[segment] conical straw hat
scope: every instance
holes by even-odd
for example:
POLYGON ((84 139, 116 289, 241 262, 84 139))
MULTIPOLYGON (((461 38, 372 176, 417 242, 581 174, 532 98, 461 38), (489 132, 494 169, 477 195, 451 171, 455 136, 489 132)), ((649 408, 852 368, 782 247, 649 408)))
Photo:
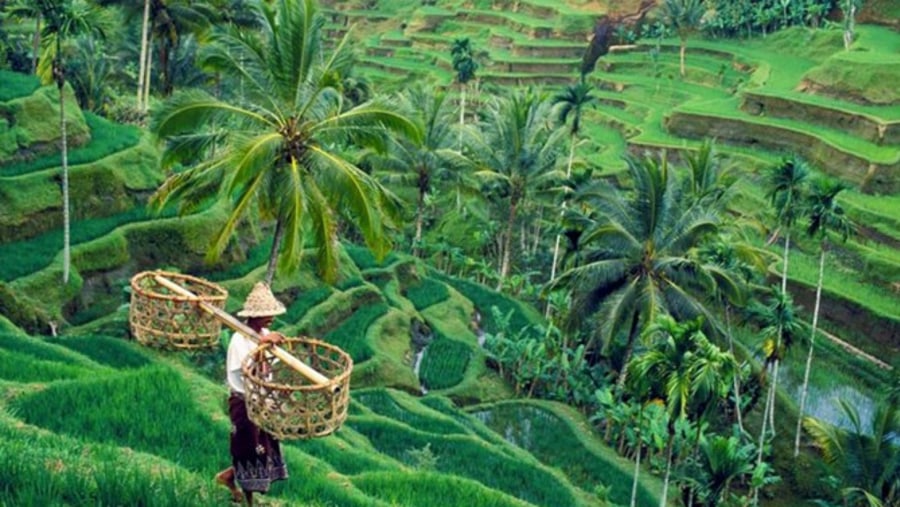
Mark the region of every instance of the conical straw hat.
POLYGON ((264 317, 280 315, 286 312, 284 305, 275 298, 268 285, 263 282, 257 282, 254 286, 247 298, 242 309, 236 314, 241 317, 264 317))

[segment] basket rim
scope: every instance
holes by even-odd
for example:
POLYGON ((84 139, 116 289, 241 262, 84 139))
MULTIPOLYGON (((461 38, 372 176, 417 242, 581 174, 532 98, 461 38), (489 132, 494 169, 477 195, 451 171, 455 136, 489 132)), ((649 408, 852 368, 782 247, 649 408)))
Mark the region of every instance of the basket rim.
POLYGON ((137 273, 131 278, 130 283, 133 292, 147 298, 156 299, 178 301, 192 301, 196 300, 211 301, 223 301, 227 300, 228 292, 225 288, 217 284, 201 278, 186 274, 166 271, 162 270, 151 270, 137 273), (198 294, 196 298, 173 294, 164 294, 151 290, 147 290, 140 286, 139 281, 156 275, 159 275, 169 279, 182 280, 187 280, 197 285, 201 285, 219 293, 217 294, 198 294))
POLYGON ((333 391, 334 387, 341 385, 348 382, 354 365, 353 361, 349 354, 333 344, 318 339, 305 336, 300 336, 284 339, 287 343, 300 342, 316 345, 320 345, 337 353, 346 361, 346 368, 337 375, 329 379, 327 383, 319 385, 313 384, 301 385, 297 386, 266 381, 248 374, 251 357, 258 351, 270 348, 270 344, 264 344, 257 346, 251 354, 242 362, 241 369, 245 379, 252 379, 253 383, 264 387, 268 389, 297 392, 298 391, 317 391, 326 389, 333 391))

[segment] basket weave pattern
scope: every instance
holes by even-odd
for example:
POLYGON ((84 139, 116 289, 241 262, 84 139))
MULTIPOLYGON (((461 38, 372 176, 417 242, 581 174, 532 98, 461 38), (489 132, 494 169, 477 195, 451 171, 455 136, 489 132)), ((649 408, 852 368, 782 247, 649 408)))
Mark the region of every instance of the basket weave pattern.
POLYGON ((228 295, 225 289, 213 283, 188 275, 159 271, 149 271, 136 274, 131 280, 131 300, 129 318, 132 335, 142 344, 157 348, 196 349, 217 346, 222 323, 215 317, 199 308, 198 299, 223 309, 228 295), (155 281, 154 275, 160 275, 180 285, 199 297, 195 299, 175 294, 155 281))
POLYGON ((348 354, 333 345, 314 339, 302 337, 286 339, 282 348, 327 377, 329 381, 322 385, 314 384, 283 362, 276 360, 266 351, 267 346, 258 347, 245 361, 243 367, 245 398, 249 417, 259 426, 279 439, 306 439, 328 435, 340 427, 347 416, 350 394, 349 384, 353 361, 348 354))

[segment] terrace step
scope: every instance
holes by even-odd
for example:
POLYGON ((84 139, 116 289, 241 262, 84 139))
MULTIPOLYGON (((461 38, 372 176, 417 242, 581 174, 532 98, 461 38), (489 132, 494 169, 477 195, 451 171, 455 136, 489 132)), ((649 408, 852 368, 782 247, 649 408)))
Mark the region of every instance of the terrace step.
POLYGON ((900 151, 892 160, 884 158, 876 162, 837 144, 829 136, 813 133, 800 125, 782 121, 771 120, 763 122, 751 117, 713 115, 699 112, 681 110, 673 112, 665 121, 665 126, 668 131, 684 137, 695 138, 712 137, 726 142, 747 146, 760 146, 774 151, 794 150, 830 174, 858 185, 864 193, 891 193, 900 191, 900 151))
POLYGON ((758 92, 748 91, 743 93, 742 110, 754 116, 762 115, 808 122, 826 126, 847 132, 880 146, 887 145, 900 145, 900 121, 886 121, 876 117, 852 111, 806 102, 793 98, 758 92))

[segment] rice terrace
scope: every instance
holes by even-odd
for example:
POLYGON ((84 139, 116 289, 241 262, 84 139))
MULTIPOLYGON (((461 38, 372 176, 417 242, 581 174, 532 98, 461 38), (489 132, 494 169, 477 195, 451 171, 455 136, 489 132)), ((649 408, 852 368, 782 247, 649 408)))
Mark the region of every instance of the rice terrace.
POLYGON ((313 507, 900 506, 900 1, 880 0, 0 0, 0 506, 309 506, 313 507), (246 433, 266 473, 244 470, 240 445, 246 433))

